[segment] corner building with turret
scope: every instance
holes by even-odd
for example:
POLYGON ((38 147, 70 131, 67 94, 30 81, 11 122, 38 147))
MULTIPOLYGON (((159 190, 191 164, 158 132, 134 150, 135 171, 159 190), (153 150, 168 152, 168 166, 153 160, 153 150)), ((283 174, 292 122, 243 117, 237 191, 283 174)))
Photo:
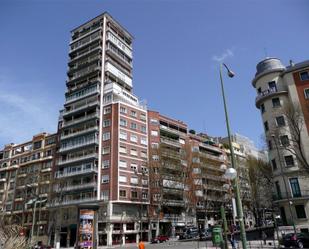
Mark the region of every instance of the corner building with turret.
POLYGON ((276 58, 267 58, 257 64, 255 77, 251 83, 258 93, 255 102, 257 108, 260 109, 265 131, 265 136, 268 147, 270 161, 272 166, 274 186, 274 203, 280 214, 282 225, 288 230, 293 231, 293 223, 299 231, 308 232, 309 226, 309 171, 308 167, 309 157, 309 139, 308 135, 309 123, 309 61, 305 61, 300 63, 294 64, 291 60, 289 66, 284 66, 280 60, 276 58))

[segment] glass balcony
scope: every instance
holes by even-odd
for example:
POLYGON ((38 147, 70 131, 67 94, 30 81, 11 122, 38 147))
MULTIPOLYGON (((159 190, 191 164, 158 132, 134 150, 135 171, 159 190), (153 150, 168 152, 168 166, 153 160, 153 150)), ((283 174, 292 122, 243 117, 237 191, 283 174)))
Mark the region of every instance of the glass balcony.
POLYGON ((89 167, 89 164, 83 164, 80 166, 75 166, 71 168, 67 168, 63 171, 57 171, 55 174, 55 178, 60 179, 58 178, 62 178, 69 177, 79 175, 91 173, 96 173, 98 172, 98 168, 96 166, 92 165, 89 167))
POLYGON ((67 94, 66 99, 65 105, 81 99, 95 94, 99 94, 100 92, 100 87, 97 85, 92 85, 92 86, 85 88, 72 94, 67 94))
POLYGON ((65 127, 77 124, 94 118, 99 118, 99 112, 95 112, 97 113, 90 114, 80 118, 67 121, 64 121, 63 127, 65 127))
POLYGON ((98 153, 91 153, 93 154, 89 154, 83 155, 79 157, 70 158, 65 160, 62 160, 60 159, 57 164, 58 165, 60 166, 77 162, 91 159, 97 159, 98 157, 98 153))
POLYGON ((65 134, 61 134, 61 139, 66 139, 71 138, 77 136, 78 136, 89 133, 94 131, 98 131, 99 127, 97 126, 92 126, 94 127, 85 128, 87 129, 77 131, 73 133, 65 134))
POLYGON ((82 141, 80 141, 75 143, 69 144, 65 146, 60 148, 59 151, 60 152, 62 152, 66 151, 71 150, 85 146, 93 144, 98 144, 99 142, 98 138, 94 138, 90 139, 85 139, 82 141))
POLYGON ((55 186, 54 191, 57 192, 65 192, 78 190, 82 189, 91 188, 95 188, 97 187, 97 183, 95 182, 91 182, 89 183, 82 183, 74 185, 68 185, 63 187, 57 186, 55 186))
POLYGON ((86 100, 83 104, 84 105, 81 105, 73 109, 69 110, 64 110, 63 115, 63 117, 67 116, 79 111, 93 107, 97 105, 99 105, 100 102, 97 100, 95 101, 91 101, 87 102, 86 100))
POLYGON ((68 205, 73 205, 92 202, 98 201, 96 197, 86 197, 88 198, 71 199, 65 199, 61 201, 62 200, 55 200, 51 202, 48 206, 51 207, 61 206, 68 205))

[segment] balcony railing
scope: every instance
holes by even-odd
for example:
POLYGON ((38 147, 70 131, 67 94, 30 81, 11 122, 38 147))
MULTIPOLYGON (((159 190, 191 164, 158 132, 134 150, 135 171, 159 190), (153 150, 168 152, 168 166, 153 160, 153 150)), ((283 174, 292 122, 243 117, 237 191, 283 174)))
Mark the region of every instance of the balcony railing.
POLYGON ((181 147, 181 143, 180 145, 179 141, 171 139, 164 137, 161 136, 161 139, 160 139, 162 143, 163 143, 177 147, 181 147))
POLYGON ((185 204, 184 200, 173 200, 169 199, 171 200, 163 200, 163 205, 170 206, 184 206, 185 204))
POLYGON ((200 156, 203 157, 217 161, 222 161, 220 162, 224 161, 224 159, 223 155, 217 156, 212 155, 204 152, 200 152, 200 156))
POLYGON ((69 177, 82 174, 91 173, 96 173, 98 172, 98 168, 94 166, 88 167, 87 168, 85 164, 78 168, 76 167, 69 169, 71 170, 67 172, 59 171, 55 172, 55 178, 60 178, 69 177))
POLYGON ((85 146, 93 144, 98 144, 99 142, 98 138, 92 138, 94 139, 85 140, 81 142, 71 145, 67 145, 66 147, 63 147, 59 149, 59 152, 62 152, 74 149, 85 146))
POLYGON ((73 205, 83 203, 95 202, 98 199, 95 197, 87 197, 89 198, 72 199, 67 199, 60 201, 61 200, 56 200, 52 202, 47 206, 52 207, 67 205, 73 205))
POLYGON ((76 94, 67 95, 66 98, 66 104, 67 104, 80 99, 83 98, 90 96, 96 93, 100 93, 100 89, 99 86, 93 86, 91 87, 78 92, 80 94, 74 93, 76 94))
POLYGON ((79 136, 84 134, 89 133, 93 131, 97 131, 99 128, 98 126, 94 126, 92 127, 91 127, 87 129, 78 131, 74 133, 65 134, 61 134, 61 139, 67 139, 72 137, 79 136))
POLYGON ((100 70, 101 67, 98 65, 91 65, 93 66, 89 66, 75 73, 74 74, 72 77, 69 77, 68 82, 72 81, 79 78, 84 77, 89 74, 98 70, 100 70))
POLYGON ((78 157, 72 158, 65 160, 59 160, 57 164, 58 165, 63 165, 76 162, 83 160, 85 160, 93 158, 97 158, 98 156, 98 154, 96 153, 91 153, 93 154, 88 154, 78 157))
POLYGON ((291 199, 309 199, 309 190, 301 190, 301 192, 297 193, 283 192, 274 194, 273 197, 274 201, 287 200, 288 198, 291 199))
POLYGON ((81 118, 80 118, 67 121, 64 121, 64 125, 63 125, 64 127, 67 126, 76 124, 82 122, 86 121, 95 117, 98 118, 99 118, 99 112, 97 112, 83 117, 81 118))
POLYGON ((68 110, 64 110, 63 115, 64 116, 66 116, 79 111, 84 109, 98 105, 99 105, 99 101, 97 99, 96 101, 88 102, 84 103, 83 105, 78 107, 74 109, 68 110))
POLYGON ((57 186, 54 187, 54 191, 57 192, 61 192, 77 190, 81 189, 90 188, 94 188, 98 185, 97 184, 96 182, 89 182, 91 183, 87 183, 85 184, 81 183, 76 185, 68 185, 63 187, 57 186))

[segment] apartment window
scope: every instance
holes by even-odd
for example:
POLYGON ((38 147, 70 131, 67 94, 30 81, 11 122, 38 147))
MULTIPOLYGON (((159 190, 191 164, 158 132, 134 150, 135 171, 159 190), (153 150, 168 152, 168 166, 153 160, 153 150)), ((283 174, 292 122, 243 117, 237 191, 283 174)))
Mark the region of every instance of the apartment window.
POLYGON ((146 126, 141 126, 141 132, 146 133, 146 126))
POLYGON ((156 136, 157 138, 158 134, 158 131, 152 130, 151 131, 151 136, 156 136))
POLYGON ((127 113, 127 109, 124 107, 120 107, 120 113, 126 114, 127 113))
POLYGON ((287 135, 282 135, 284 136, 280 136, 280 141, 282 146, 289 146, 290 144, 289 139, 287 135))
POLYGON ((130 139, 131 142, 137 143, 138 139, 137 135, 135 135, 131 134, 130 139))
POLYGON ((131 165, 130 166, 133 171, 137 171, 137 164, 135 163, 131 163, 131 165))
POLYGON ((146 158, 147 158, 147 152, 145 151, 141 151, 140 154, 141 157, 146 158))
POLYGON ((277 168, 276 160, 274 159, 272 159, 271 162, 273 170, 276 170, 277 168))
POLYGON ((102 175, 102 183, 108 183, 109 181, 109 175, 102 175))
POLYGON ((302 81, 309 80, 309 75, 308 71, 304 71, 306 72, 301 72, 300 74, 300 78, 302 81))
POLYGON ((137 124, 132 122, 130 126, 132 130, 133 129, 136 130, 137 128, 137 124))
POLYGON ((276 108, 281 106, 280 99, 281 98, 273 98, 272 101, 273 108, 276 108))
POLYGON ((270 140, 268 140, 268 146, 269 150, 272 150, 272 141, 270 140))
POLYGON ((279 181, 276 181, 275 184, 275 186, 277 194, 278 199, 281 199, 282 197, 280 186, 279 181))
POLYGON ((268 83, 269 89, 272 90, 276 91, 277 89, 276 82, 274 81, 272 81, 268 83))
POLYGON ((131 110, 130 115, 133 117, 137 117, 137 112, 133 110, 131 110))
POLYGON ((103 160, 102 167, 104 169, 109 168, 110 164, 110 161, 108 160, 103 160))
POLYGON ((107 190, 102 190, 101 193, 101 199, 105 201, 108 201, 109 199, 109 191, 107 190))
POLYGON ((110 124, 110 119, 106 119, 108 120, 104 120, 103 123, 103 127, 109 127, 111 123, 110 124))
POLYGON ((146 114, 142 113, 140 115, 140 119, 144 121, 146 120, 146 114))
POLYGON ((195 174, 200 174, 201 173, 201 169, 199 168, 193 168, 193 171, 191 171, 195 174))
POLYGON ((137 150, 135 149, 131 149, 130 152, 131 155, 133 156, 137 156, 137 150))
POLYGON ((148 180, 143 179, 142 181, 142 185, 147 186, 148 184, 148 180))
POLYGON ((269 129, 268 122, 266 121, 265 120, 264 125, 265 131, 268 131, 269 129))
POLYGON ((290 167, 294 166, 294 160, 292 155, 288 155, 290 156, 285 156, 284 159, 285 159, 286 167, 290 167))
POLYGON ((306 218, 306 214, 304 205, 295 205, 296 215, 298 219, 304 219, 306 218))
POLYGON ((262 91, 260 86, 257 90, 257 91, 259 95, 262 91))
POLYGON ((126 147, 120 146, 119 151, 121 153, 127 153, 127 151, 126 147))
POLYGON ((119 162, 119 166, 123 168, 126 168, 127 166, 127 162, 124 160, 120 160, 119 162))
POLYGON ((304 90, 305 99, 309 99, 309 88, 307 88, 305 89, 304 90))
POLYGON ((156 149, 160 148, 159 147, 159 143, 151 143, 151 148, 156 149))
POLYGON ((103 110, 103 113, 106 114, 112 113, 111 112, 111 108, 109 105, 107 108, 106 106, 103 110))
POLYGON ((103 141, 111 140, 110 139, 110 132, 107 132, 103 133, 103 141))
POLYGON ((138 198, 138 194, 137 191, 131 191, 131 198, 137 199, 138 198))
POLYGON ((140 139, 140 143, 143 145, 147 145, 147 138, 145 137, 141 137, 140 139))
POLYGON ((148 193, 143 192, 142 195, 142 199, 147 199, 148 197, 148 193))
POLYGON ((126 183, 127 181, 127 177, 125 176, 119 176, 119 182, 126 183))
POLYGON ((261 113, 263 114, 265 111, 265 106, 266 105, 262 104, 260 106, 261 113))
POLYGON ((120 136, 119 134, 120 139, 125 140, 127 140, 127 132, 123 131, 120 131, 120 136))
POLYGON ((136 177, 131 177, 131 181, 130 179, 131 184, 138 184, 138 178, 136 177))
POLYGON ((120 126, 122 126, 126 127, 127 125, 127 121, 124 119, 120 119, 120 126))
POLYGON ((301 192, 298 180, 298 178, 290 178, 289 180, 292 193, 293 197, 301 197, 301 192))
POLYGON ((124 197, 125 199, 126 195, 126 190, 119 190, 119 195, 120 197, 124 197))
POLYGON ((157 155, 152 155, 152 159, 155 161, 159 161, 159 156, 157 155))
POLYGON ((151 118, 150 121, 151 124, 157 125, 159 123, 157 119, 151 118))
POLYGON ((36 141, 38 142, 34 142, 33 146, 33 150, 34 150, 38 149, 42 147, 42 141, 36 141))
POLYGON ((148 168, 144 166, 141 167, 142 173, 147 174, 148 172, 148 168))
POLYGON ((110 147, 108 146, 109 147, 104 147, 102 153, 104 155, 111 153, 110 152, 110 147))
POLYGON ((277 127, 281 127, 285 126, 285 121, 284 116, 278 116, 277 118, 276 116, 276 121, 277 127))

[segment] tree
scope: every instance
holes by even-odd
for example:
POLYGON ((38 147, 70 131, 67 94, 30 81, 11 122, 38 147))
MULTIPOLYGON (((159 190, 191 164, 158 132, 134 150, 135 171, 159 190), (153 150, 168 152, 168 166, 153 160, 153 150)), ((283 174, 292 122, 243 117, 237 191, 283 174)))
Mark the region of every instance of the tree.
POLYGON ((271 209, 272 205, 272 191, 269 191, 273 188, 272 175, 272 170, 269 164, 262 160, 249 156, 247 159, 247 164, 251 189, 252 210, 258 225, 263 225, 261 224, 262 218, 262 209, 271 209))
MULTIPOLYGON (((271 139, 280 138, 280 143, 283 149, 289 152, 296 157, 300 167, 304 169, 309 173, 309 163, 306 157, 303 144, 303 134, 304 130, 305 122, 302 111, 299 105, 286 104, 277 114, 284 116, 284 120, 280 125, 280 129, 277 127, 271 127, 270 133, 271 139), (284 140, 283 136, 289 133, 288 140, 284 140), (286 121, 287 125, 284 125, 286 121)), ((276 125, 279 126, 279 124, 276 125)))

